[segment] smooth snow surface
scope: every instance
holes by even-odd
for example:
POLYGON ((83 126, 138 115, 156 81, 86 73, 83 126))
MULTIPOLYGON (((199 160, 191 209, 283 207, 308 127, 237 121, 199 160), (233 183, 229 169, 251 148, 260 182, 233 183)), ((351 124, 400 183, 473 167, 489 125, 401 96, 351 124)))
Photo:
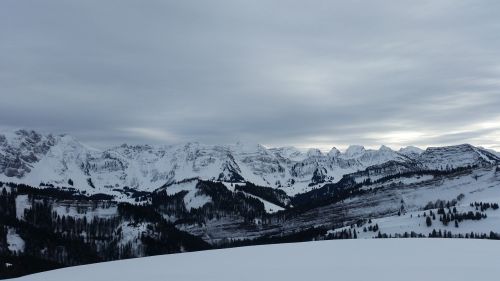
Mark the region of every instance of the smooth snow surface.
POLYGON ((343 240, 260 246, 159 256, 67 268, 23 277, 17 280, 43 281, 61 281, 89 281, 114 280, 127 281, 146 280, 151 281, 162 280, 189 281, 278 280, 296 281, 315 280, 343 280, 407 281, 438 280, 466 281, 477 280, 498 280, 500 273, 500 242, 487 240, 420 239, 377 239, 373 240, 343 240))

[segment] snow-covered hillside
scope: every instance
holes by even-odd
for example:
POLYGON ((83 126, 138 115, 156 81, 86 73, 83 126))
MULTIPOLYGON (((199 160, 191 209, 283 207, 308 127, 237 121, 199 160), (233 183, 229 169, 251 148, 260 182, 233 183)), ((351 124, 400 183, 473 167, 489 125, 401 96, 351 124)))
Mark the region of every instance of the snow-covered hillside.
POLYGON ((382 239, 378 240, 353 240, 329 241, 248 247, 160 256, 103 263, 91 265, 66 268, 23 277, 15 280, 24 281, 69 281, 105 281, 110 280, 131 281, 144 280, 153 281, 174 280, 178 281, 189 280, 223 281, 228 280, 298 280, 376 280, 393 281, 451 280, 455 281, 486 280, 496 280, 500 275, 500 268, 497 263, 500 258, 500 243, 493 241, 476 240, 430 239, 382 239))
POLYGON ((229 182, 241 182, 248 181, 258 185, 279 188, 291 195, 306 192, 314 188, 319 188, 325 184, 338 182, 344 175, 364 170, 369 167, 390 162, 400 163, 418 169, 422 168, 443 170, 471 165, 492 165, 500 160, 496 155, 486 150, 467 145, 437 148, 432 148, 422 151, 414 147, 408 147, 396 152, 384 146, 377 150, 366 149, 358 145, 353 145, 342 153, 335 148, 325 154, 315 148, 303 153, 294 147, 273 148, 269 149, 259 145, 238 143, 234 145, 204 145, 197 143, 189 143, 166 146, 153 146, 145 145, 137 146, 123 145, 101 151, 87 147, 71 136, 63 135, 45 135, 32 131, 20 130, 8 132, 0 132, 0 181, 22 183, 38 186, 42 183, 76 188, 85 191, 89 194, 102 193, 115 195, 126 200, 120 191, 126 188, 142 191, 152 191, 162 186, 192 178, 229 182))
POLYGON ((190 143, 167 146, 137 146, 123 145, 101 151, 87 147, 70 136, 45 136, 34 132, 19 131, 6 134, 0 140, 0 218, 5 224, 0 230, 0 252, 6 253, 3 276, 11 277, 55 268, 136 257, 248 245, 334 239, 386 237, 430 237, 499 239, 500 232, 500 160, 493 152, 469 145, 429 148, 423 151, 412 146, 396 151, 384 146, 376 150, 353 145, 343 152, 333 148, 326 154, 314 148, 304 152, 292 147, 272 148, 252 144, 210 145, 190 143))

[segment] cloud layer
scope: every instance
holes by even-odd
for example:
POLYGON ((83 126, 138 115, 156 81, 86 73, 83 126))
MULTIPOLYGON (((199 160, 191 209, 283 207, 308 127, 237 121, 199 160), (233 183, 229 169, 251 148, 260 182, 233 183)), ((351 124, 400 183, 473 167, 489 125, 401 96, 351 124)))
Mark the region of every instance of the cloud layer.
POLYGON ((0 126, 33 128, 46 131, 71 133, 86 142, 99 146, 129 142, 164 143, 191 141, 210 143, 229 143, 241 140, 271 145, 295 145, 301 147, 344 147, 349 144, 402 146, 411 145, 423 146, 470 143, 500 150, 500 26, 498 1, 395 1, 124 1, 28 1, 6 0, 0 3, 0 126))

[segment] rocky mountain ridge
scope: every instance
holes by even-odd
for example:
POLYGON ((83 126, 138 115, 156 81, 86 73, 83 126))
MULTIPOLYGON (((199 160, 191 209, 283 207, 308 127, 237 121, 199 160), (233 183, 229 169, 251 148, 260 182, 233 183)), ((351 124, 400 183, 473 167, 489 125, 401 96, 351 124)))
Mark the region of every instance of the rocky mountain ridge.
POLYGON ((113 193, 113 190, 128 188, 140 191, 152 191, 162 186, 192 178, 225 182, 250 182, 257 185, 281 189, 290 195, 306 192, 314 188, 318 188, 327 183, 336 183, 345 175, 365 170, 369 167, 390 163, 405 165, 415 170, 423 169, 444 170, 461 167, 491 165, 500 162, 500 157, 487 150, 466 144, 446 147, 432 147, 422 151, 414 146, 395 151, 383 145, 379 150, 367 149, 358 145, 350 146, 344 153, 333 147, 327 154, 315 148, 304 152, 292 147, 269 148, 259 145, 237 143, 233 145, 205 145, 198 143, 159 146, 141 145, 123 145, 101 151, 87 147, 71 136, 65 135, 44 135, 33 131, 19 130, 12 132, 0 132, 0 181, 22 183, 36 186, 42 183, 57 186, 73 186, 91 193, 113 193))

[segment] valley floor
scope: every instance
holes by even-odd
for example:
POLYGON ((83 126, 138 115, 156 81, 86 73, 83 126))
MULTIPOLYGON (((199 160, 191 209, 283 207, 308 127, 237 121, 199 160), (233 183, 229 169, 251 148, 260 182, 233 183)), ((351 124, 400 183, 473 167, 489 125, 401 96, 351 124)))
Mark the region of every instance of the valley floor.
POLYGON ((87 281, 116 280, 125 281, 146 280, 151 281, 162 280, 212 280, 216 281, 235 280, 370 280, 396 281, 449 280, 457 281, 464 280, 496 280, 500 275, 498 263, 500 259, 500 245, 499 241, 462 239, 359 239, 357 240, 342 240, 259 246, 176 254, 125 260, 73 267, 26 276, 15 280, 87 281))

